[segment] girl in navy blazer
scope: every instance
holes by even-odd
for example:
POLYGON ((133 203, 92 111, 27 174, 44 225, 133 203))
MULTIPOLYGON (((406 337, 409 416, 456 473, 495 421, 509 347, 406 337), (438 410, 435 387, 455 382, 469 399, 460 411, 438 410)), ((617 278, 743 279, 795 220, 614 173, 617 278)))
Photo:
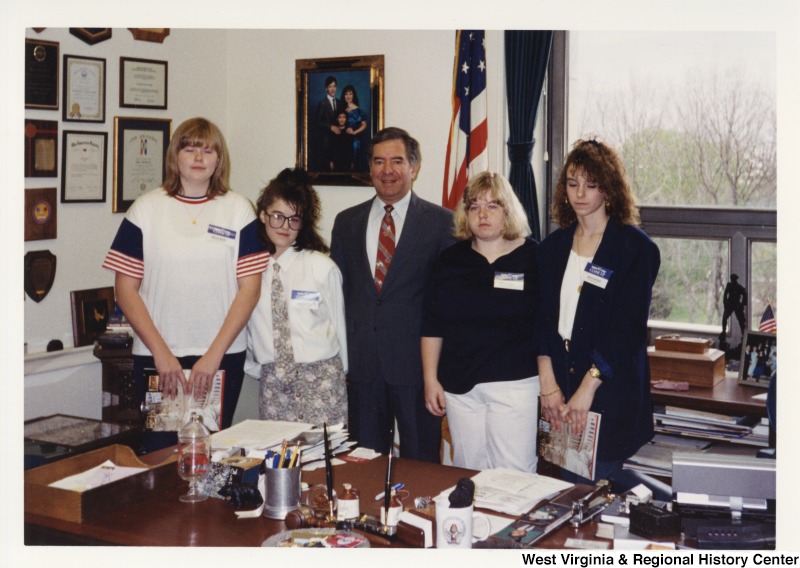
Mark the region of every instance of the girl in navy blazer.
MULTIPOLYGON (((626 179, 621 159, 609 145, 595 140, 578 140, 566 160, 557 183, 552 211, 553 219, 560 227, 543 241, 540 248, 540 319, 541 347, 539 359, 541 414, 558 431, 568 423, 575 434, 583 432, 589 410, 602 414, 594 480, 608 477, 653 436, 653 423, 649 367, 647 355, 647 326, 652 290, 660 264, 660 253, 653 241, 637 226, 640 220, 636 200, 626 179)), ((562 474, 572 481, 580 481, 562 470, 562 474)))

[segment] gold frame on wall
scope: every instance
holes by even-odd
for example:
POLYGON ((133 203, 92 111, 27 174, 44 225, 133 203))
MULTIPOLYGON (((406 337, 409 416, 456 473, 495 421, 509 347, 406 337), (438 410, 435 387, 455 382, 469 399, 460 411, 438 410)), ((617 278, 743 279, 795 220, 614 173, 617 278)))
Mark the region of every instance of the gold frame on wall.
POLYGON ((326 97, 324 82, 331 76, 336 77, 337 87, 336 97, 340 100, 343 89, 349 85, 353 86, 359 98, 359 105, 366 116, 367 128, 359 141, 363 152, 367 151, 368 140, 384 126, 384 55, 379 55, 336 58, 302 59, 296 61, 296 91, 297 95, 296 112, 296 164, 306 169, 315 179, 315 183, 322 185, 371 185, 368 167, 354 166, 348 169, 333 171, 327 167, 328 158, 323 156, 322 137, 327 135, 316 125, 315 116, 318 106, 326 97))

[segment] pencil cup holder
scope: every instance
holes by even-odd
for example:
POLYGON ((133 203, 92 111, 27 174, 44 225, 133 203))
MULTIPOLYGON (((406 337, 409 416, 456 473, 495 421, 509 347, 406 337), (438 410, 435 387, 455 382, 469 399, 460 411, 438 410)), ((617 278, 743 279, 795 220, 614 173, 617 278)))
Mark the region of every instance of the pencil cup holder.
POLYGON ((284 520, 288 513, 300 507, 301 485, 300 479, 301 467, 291 468, 266 468, 265 478, 266 494, 263 516, 271 519, 284 520))

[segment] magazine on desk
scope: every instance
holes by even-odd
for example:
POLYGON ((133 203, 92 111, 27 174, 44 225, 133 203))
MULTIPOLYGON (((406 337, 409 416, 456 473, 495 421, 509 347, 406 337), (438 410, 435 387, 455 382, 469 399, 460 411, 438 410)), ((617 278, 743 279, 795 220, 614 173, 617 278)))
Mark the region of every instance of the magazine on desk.
MULTIPOLYGON (((212 380, 211 390, 201 399, 195 398, 194 393, 185 393, 179 386, 177 395, 174 399, 164 396, 161 391, 160 378, 155 369, 144 369, 144 375, 147 381, 147 390, 145 394, 145 429, 151 431, 162 431, 166 432, 179 431, 190 419, 192 411, 196 413, 203 419, 203 423, 210 432, 219 431, 222 411, 223 393, 225 378, 225 370, 218 370, 212 380)), ((188 379, 191 371, 184 368, 183 372, 188 379)))
POLYGON ((586 426, 581 436, 572 435, 570 426, 562 424, 561 431, 556 431, 547 420, 540 418, 537 439, 540 456, 545 460, 588 479, 594 479, 595 473, 597 447, 599 439, 601 415, 590 411, 587 416, 586 426))

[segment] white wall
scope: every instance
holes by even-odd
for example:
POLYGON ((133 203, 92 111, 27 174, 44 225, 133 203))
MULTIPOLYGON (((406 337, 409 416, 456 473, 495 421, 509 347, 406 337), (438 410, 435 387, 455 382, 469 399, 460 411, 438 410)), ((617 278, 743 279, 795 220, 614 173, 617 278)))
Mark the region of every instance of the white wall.
MULTIPOLYGON (((363 55, 385 55, 385 124, 403 127, 421 142, 423 164, 414 189, 420 196, 437 203, 441 200, 444 160, 450 121, 455 30, 414 31, 404 30, 257 30, 173 29, 162 44, 134 40, 126 28, 113 28, 112 38, 91 47, 70 34, 66 28, 48 28, 39 34, 28 28, 25 37, 59 42, 61 54, 106 58, 106 123, 100 124, 60 123, 60 129, 106 131, 109 137, 106 203, 58 204, 58 238, 24 243, 25 251, 48 249, 58 257, 57 275, 52 290, 40 304, 26 298, 24 305, 24 336, 30 354, 42 352, 50 339, 60 339, 68 349, 73 345, 69 291, 113 285, 113 274, 100 266, 123 216, 112 213, 114 116, 171 118, 173 129, 190 116, 203 115, 217 123, 226 135, 232 160, 231 187, 255 201, 261 188, 282 169, 295 164, 295 59, 363 55), (168 110, 119 109, 119 56, 168 61, 168 110)), ((99 412, 87 412, 99 401, 100 369, 96 363, 39 371, 32 363, 26 360, 25 419, 60 412, 99 417, 99 412)), ((503 168, 505 119, 503 115, 502 32, 487 32, 490 168, 503 168)), ((322 233, 328 240, 336 212, 373 196, 372 187, 318 187, 323 206, 322 233)), ((25 178, 25 188, 57 187, 60 196, 60 178, 25 178)), ((25 111, 26 118, 60 121, 61 111, 25 111)), ((249 384, 242 397, 247 401, 256 393, 249 384)), ((250 416, 256 407, 242 403, 242 412, 250 416)))

